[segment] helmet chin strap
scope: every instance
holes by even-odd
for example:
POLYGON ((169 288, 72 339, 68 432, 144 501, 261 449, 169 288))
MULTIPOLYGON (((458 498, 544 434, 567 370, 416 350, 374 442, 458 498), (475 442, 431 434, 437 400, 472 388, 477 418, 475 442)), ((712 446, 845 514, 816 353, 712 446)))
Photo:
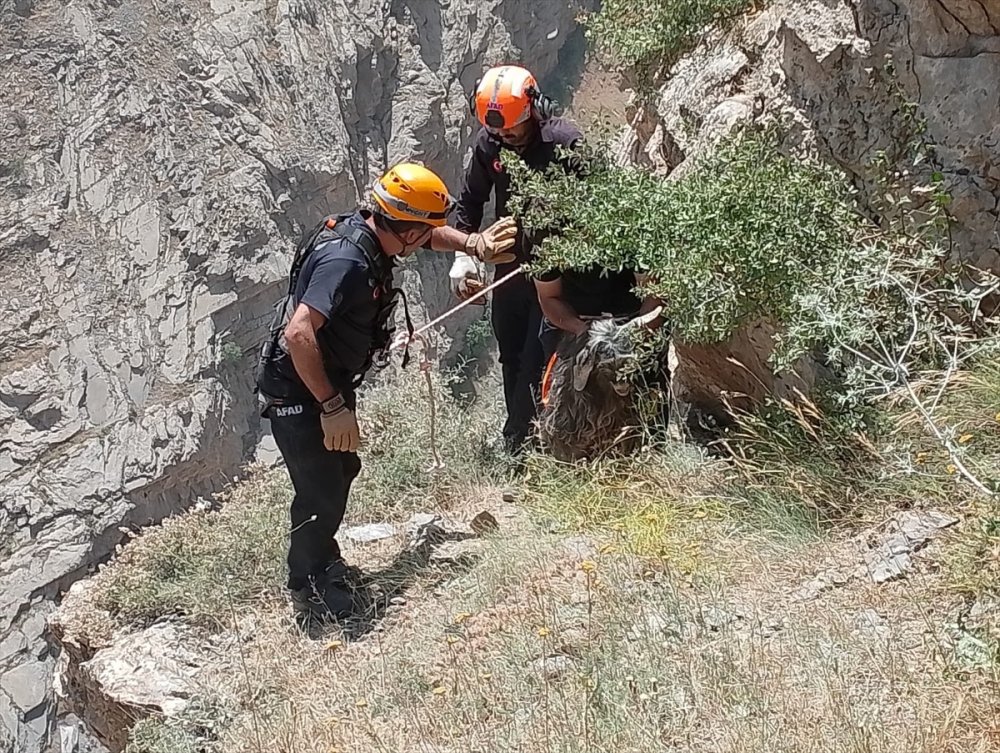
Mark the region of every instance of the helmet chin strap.
POLYGON ((409 243, 400 235, 395 231, 389 228, 385 228, 385 231, 389 233, 400 245, 400 252, 396 255, 402 258, 406 258, 416 251, 420 246, 415 244, 411 248, 409 243))

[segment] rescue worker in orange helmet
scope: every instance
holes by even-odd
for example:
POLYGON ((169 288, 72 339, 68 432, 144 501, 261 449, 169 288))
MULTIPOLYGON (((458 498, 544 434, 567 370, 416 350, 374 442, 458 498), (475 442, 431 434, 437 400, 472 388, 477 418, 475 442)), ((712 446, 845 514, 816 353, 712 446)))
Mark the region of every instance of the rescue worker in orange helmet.
MULTIPOLYGON (((450 273, 453 292, 464 300, 483 284, 475 258, 496 263, 496 277, 502 277, 531 258, 532 248, 541 238, 527 238, 511 218, 506 218, 510 189, 510 177, 504 172, 500 157, 503 150, 513 150, 530 169, 541 170, 558 161, 566 170, 577 171, 571 158, 558 156, 559 147, 571 149, 581 141, 583 135, 575 125, 555 115, 556 104, 540 92, 537 80, 528 70, 512 64, 490 68, 477 83, 469 105, 481 125, 456 206, 454 227, 444 227, 433 231, 433 248, 456 250, 456 257, 450 273), (495 215, 501 219, 483 233, 478 233, 491 192, 495 201, 495 215)), ((536 413, 543 361, 539 332, 542 315, 533 282, 522 273, 493 291, 492 325, 498 343, 507 416, 503 431, 504 446, 515 455, 526 445, 536 413)))
POLYGON ((325 219, 301 240, 291 269, 288 292, 262 353, 257 380, 263 415, 270 420, 273 435, 296 491, 291 506, 288 585, 294 607, 300 615, 322 618, 344 618, 352 613, 353 603, 345 566, 335 536, 344 516, 350 487, 361 468, 355 391, 371 366, 381 364, 391 344, 393 315, 399 293, 391 281, 395 259, 427 245, 434 228, 443 227, 454 203, 444 182, 434 172, 418 164, 406 163, 395 165, 376 182, 372 191, 374 212, 361 210, 325 219))

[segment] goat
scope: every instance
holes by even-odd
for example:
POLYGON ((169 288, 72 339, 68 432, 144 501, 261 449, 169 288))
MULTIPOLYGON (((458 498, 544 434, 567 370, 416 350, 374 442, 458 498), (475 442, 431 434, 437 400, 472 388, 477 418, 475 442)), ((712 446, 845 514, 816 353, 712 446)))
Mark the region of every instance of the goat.
MULTIPOLYGON (((547 394, 538 421, 538 436, 543 448, 558 459, 568 461, 593 457, 613 451, 626 453, 636 449, 642 428, 633 382, 619 374, 629 360, 636 357, 630 331, 652 322, 660 313, 660 308, 625 323, 609 319, 594 321, 584 334, 563 339, 557 348, 554 363, 548 376, 547 394)), ((649 382, 667 385, 670 377, 664 362, 658 374, 651 374, 649 382)))

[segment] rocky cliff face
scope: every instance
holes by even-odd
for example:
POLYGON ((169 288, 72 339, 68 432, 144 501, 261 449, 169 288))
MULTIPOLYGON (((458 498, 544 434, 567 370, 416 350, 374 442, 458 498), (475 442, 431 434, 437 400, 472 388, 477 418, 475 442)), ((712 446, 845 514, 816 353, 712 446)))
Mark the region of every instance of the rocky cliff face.
MULTIPOLYGON (((873 190, 871 164, 880 149, 892 155, 904 141, 905 103, 915 103, 925 121, 946 186, 954 198, 950 208, 955 223, 952 234, 954 259, 984 269, 1000 270, 1000 97, 995 83, 1000 79, 1000 0, 917 0, 905 4, 884 0, 780 0, 728 33, 713 35, 676 65, 653 107, 635 113, 624 143, 624 156, 670 176, 682 176, 696 158, 740 122, 785 113, 801 123, 805 139, 854 178, 863 195, 873 190), (891 58, 893 74, 884 69, 891 58)), ((692 401, 716 405, 721 391, 757 396, 793 385, 792 380, 778 380, 766 365, 772 342, 765 324, 738 334, 732 342, 720 347, 679 347, 681 386, 692 401), (748 368, 734 366, 732 357, 748 368)))
MULTIPOLYGON (((351 207, 387 163, 414 156, 443 173, 455 191, 471 132, 465 96, 484 64, 516 57, 545 77, 553 75, 580 3, 515 0, 333 0, 188 0, 160 4, 143 0, 18 0, 0 5, 0 246, 4 291, 0 298, 0 751, 41 751, 52 729, 50 653, 42 635, 50 600, 119 542, 122 528, 153 522, 222 486, 237 470, 259 434, 250 383, 251 366, 300 228, 325 212, 351 207)), ((423 305, 433 314, 446 303, 448 259, 429 257, 405 273, 421 288, 423 305)))

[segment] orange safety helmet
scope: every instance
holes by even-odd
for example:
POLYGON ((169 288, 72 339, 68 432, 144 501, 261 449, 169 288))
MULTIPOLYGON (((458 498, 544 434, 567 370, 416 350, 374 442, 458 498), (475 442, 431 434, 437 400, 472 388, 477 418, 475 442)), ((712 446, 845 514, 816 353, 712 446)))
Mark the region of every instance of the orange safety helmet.
POLYGON ((504 65, 489 69, 477 83, 470 105, 481 124, 492 129, 511 128, 524 122, 533 115, 533 109, 541 98, 536 79, 529 71, 521 67, 512 65, 504 65))
POLYGON ((423 223, 435 227, 443 227, 454 203, 443 180, 431 170, 417 163, 401 163, 393 167, 378 180, 373 187, 372 197, 379 212, 393 219, 423 223))

